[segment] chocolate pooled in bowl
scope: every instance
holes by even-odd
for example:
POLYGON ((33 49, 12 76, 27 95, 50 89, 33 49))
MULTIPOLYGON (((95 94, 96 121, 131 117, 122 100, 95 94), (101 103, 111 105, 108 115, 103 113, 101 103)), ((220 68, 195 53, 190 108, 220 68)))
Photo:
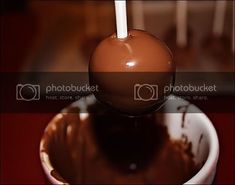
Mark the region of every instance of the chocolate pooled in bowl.
POLYGON ((65 113, 58 114, 46 128, 42 141, 41 152, 47 153, 54 170, 49 174, 60 181, 75 184, 167 184, 171 183, 182 184, 188 180, 198 172, 199 166, 195 165, 190 147, 191 145, 182 141, 174 141, 170 139, 167 129, 163 123, 162 114, 158 113, 139 117, 128 117, 118 114, 106 109, 101 105, 97 103, 88 107, 88 112, 96 112, 96 114, 79 113, 79 108, 67 108, 65 113))

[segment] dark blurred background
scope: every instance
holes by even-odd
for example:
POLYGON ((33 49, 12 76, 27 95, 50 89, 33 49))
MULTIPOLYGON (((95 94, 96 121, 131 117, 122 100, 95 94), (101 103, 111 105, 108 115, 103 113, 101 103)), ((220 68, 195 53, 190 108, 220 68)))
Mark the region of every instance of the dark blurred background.
MULTIPOLYGON (((91 54, 97 44, 101 40, 115 31, 115 18, 113 1, 55 1, 15 0, 11 1, 3 0, 1 6, 3 10, 1 14, 2 34, 2 60, 1 71, 8 71, 16 70, 27 71, 87 71, 87 65, 91 54)), ((187 18, 186 22, 187 30, 187 44, 182 47, 176 41, 176 26, 177 24, 176 19, 177 5, 176 1, 128 1, 128 24, 130 29, 133 28, 144 29, 156 36, 165 41, 172 51, 176 62, 178 71, 233 71, 233 63, 234 49, 232 45, 233 15, 233 1, 226 1, 222 29, 219 34, 212 30, 216 21, 215 15, 217 5, 215 1, 188 1, 187 6, 187 18)))

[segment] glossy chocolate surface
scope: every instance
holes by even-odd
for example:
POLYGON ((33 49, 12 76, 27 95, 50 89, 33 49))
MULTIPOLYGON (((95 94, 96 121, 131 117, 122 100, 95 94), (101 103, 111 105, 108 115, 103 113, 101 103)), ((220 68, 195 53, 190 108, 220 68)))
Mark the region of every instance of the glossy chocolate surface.
POLYGON ((131 30, 128 37, 125 39, 120 39, 116 38, 116 34, 114 34, 104 40, 98 45, 91 58, 89 65, 90 83, 99 87, 99 92, 95 93, 96 98, 100 101, 123 113, 130 115, 137 115, 147 113, 157 109, 163 104, 166 98, 171 93, 164 94, 163 90, 166 85, 174 84, 174 65, 172 55, 167 46, 160 40, 144 31, 136 30, 131 30), (140 94, 136 94, 138 90, 140 94))

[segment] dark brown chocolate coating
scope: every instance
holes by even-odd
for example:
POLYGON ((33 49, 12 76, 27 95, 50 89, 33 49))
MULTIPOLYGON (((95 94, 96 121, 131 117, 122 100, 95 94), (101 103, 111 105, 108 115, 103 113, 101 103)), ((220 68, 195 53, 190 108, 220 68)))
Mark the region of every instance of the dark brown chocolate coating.
POLYGON ((165 44, 160 40, 144 31, 136 30, 131 30, 128 37, 125 39, 118 39, 115 34, 103 40, 97 47, 92 56, 89 64, 90 82, 93 85, 98 85, 99 92, 94 93, 97 99, 102 102, 123 113, 130 115, 137 115, 147 113, 157 109, 163 104, 170 92, 165 95, 163 90, 166 85, 174 84, 174 72, 175 70, 171 52, 165 44))

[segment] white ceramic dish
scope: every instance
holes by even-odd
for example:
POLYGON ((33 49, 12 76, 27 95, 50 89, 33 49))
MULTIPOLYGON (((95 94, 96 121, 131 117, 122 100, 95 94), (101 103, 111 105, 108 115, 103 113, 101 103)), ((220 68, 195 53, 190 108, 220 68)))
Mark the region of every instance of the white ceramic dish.
MULTIPOLYGON (((203 163, 202 167, 195 176, 188 180, 185 184, 212 184, 216 171, 219 153, 219 144, 218 139, 215 128, 214 129, 213 125, 206 115, 200 111, 197 107, 191 104, 188 108, 188 112, 192 113, 185 113, 184 126, 182 128, 182 119, 183 113, 178 111, 176 107, 190 104, 186 101, 181 99, 177 99, 179 100, 170 101, 166 103, 165 108, 167 112, 167 109, 171 109, 170 111, 175 113, 164 113, 165 115, 165 123, 168 129, 169 134, 172 139, 181 139, 183 135, 187 137, 188 141, 192 142, 192 151, 195 157, 195 164, 203 163)), ((51 175, 51 171, 54 169, 50 162, 50 158, 45 152, 40 152, 40 156, 42 166, 47 177, 49 181, 53 184, 66 184, 63 182, 58 180, 51 175)), ((49 125, 61 119, 62 114, 58 114, 49 124, 49 125)), ((78 102, 73 105, 83 105, 84 107, 84 102, 78 102)), ((40 147, 40 151, 43 147, 43 143, 41 140, 40 147)), ((84 118, 84 112, 79 115, 84 118)))

